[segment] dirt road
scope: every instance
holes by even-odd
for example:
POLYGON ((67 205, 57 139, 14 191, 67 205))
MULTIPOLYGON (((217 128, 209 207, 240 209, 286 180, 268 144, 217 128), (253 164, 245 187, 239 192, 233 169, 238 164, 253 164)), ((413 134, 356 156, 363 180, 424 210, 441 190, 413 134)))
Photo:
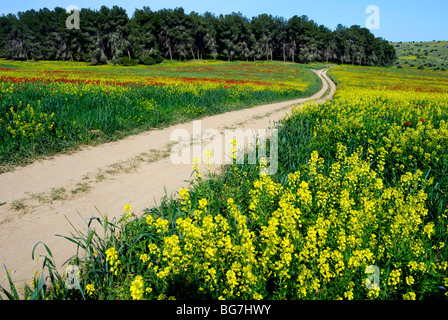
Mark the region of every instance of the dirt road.
MULTIPOLYGON (((9 289, 3 264, 10 270, 14 282, 20 285, 24 281, 29 282, 35 271, 41 269, 41 261, 32 261, 31 256, 32 249, 37 242, 42 241, 52 250, 57 267, 62 271, 66 268, 62 264, 75 253, 75 245, 55 234, 69 235, 73 231, 69 221, 78 229, 84 230, 85 224, 81 216, 87 219, 93 216, 98 216, 98 211, 110 219, 121 216, 125 205, 130 204, 137 215, 141 214, 144 209, 159 204, 159 199, 166 194, 173 195, 183 186, 187 186, 192 170, 192 164, 175 165, 169 155, 173 143, 170 139, 172 132, 177 129, 193 134, 193 122, 182 124, 129 137, 119 141, 94 147, 87 147, 72 154, 62 154, 0 175, 0 236, 0 284, 9 289)), ((324 83, 322 89, 311 97, 290 101, 259 106, 208 117, 201 119, 201 130, 213 129, 223 132, 226 128, 251 129, 255 130, 272 127, 273 123, 281 119, 290 106, 312 100, 322 101, 331 98, 336 88, 324 70, 315 71, 324 83)), ((44 253, 43 246, 37 253, 44 253)))

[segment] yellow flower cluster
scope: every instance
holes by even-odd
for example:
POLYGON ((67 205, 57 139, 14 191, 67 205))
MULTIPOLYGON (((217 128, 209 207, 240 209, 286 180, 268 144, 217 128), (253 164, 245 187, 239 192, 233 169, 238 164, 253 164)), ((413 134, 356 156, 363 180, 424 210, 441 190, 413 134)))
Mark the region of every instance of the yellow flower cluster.
MULTIPOLYGON (((43 135, 51 135, 54 130, 55 122, 53 121, 54 113, 50 114, 47 114, 41 111, 37 111, 28 103, 24 108, 21 101, 19 101, 16 112, 12 106, 9 111, 5 116, 5 119, 0 119, 0 124, 6 124, 7 130, 12 136, 13 138, 30 139, 35 139, 43 135)), ((57 130, 56 135, 61 138, 62 136, 62 130, 57 130)), ((37 110, 41 110, 40 101, 37 102, 37 110)))
POLYGON ((179 196, 181 201, 181 204, 183 208, 189 207, 191 204, 190 196, 189 193, 188 189, 184 188, 181 188, 179 192, 179 196))
POLYGON ((117 275, 118 273, 118 266, 120 265, 121 261, 119 260, 118 253, 114 247, 110 247, 112 248, 107 249, 105 253, 106 253, 106 261, 109 263, 110 267, 110 271, 114 273, 113 274, 117 275))
POLYGON ((432 92, 408 92, 385 89, 373 90, 369 88, 343 87, 336 92, 333 102, 320 106, 311 103, 305 108, 295 108, 291 116, 313 114, 320 119, 314 128, 314 136, 324 141, 337 141, 344 144, 355 141, 366 146, 366 151, 370 153, 375 152, 377 156, 371 160, 376 162, 378 173, 382 172, 385 164, 392 164, 390 170, 400 175, 404 173, 417 165, 428 168, 437 166, 447 152, 448 138, 448 122, 446 118, 448 107, 448 93, 439 93, 435 96, 432 92))
MULTIPOLYGON (((426 242, 433 231, 432 223, 424 223, 427 212, 425 205, 426 194, 418 187, 409 192, 409 187, 421 185, 424 178, 420 172, 404 174, 395 187, 384 187, 380 174, 371 169, 370 161, 362 159, 363 147, 348 155, 347 148, 339 143, 337 157, 338 161, 332 164, 330 173, 324 174, 324 160, 317 152, 313 152, 305 170, 291 173, 283 184, 274 182, 270 176, 261 175, 255 180, 249 194, 249 205, 245 212, 235 199, 228 197, 225 213, 209 212, 207 208, 208 198, 200 198, 196 207, 189 202, 190 194, 185 188, 180 191, 181 210, 188 215, 176 220, 174 233, 159 231, 169 224, 167 219, 147 217, 149 228, 160 237, 159 245, 151 243, 150 255, 141 256, 142 262, 151 266, 157 280, 166 286, 180 276, 188 283, 200 283, 200 292, 206 290, 215 298, 261 298, 268 293, 266 283, 275 283, 275 297, 280 298, 312 298, 316 297, 352 299, 359 296, 371 299, 398 291, 404 284, 411 286, 417 282, 417 272, 424 273, 446 267, 443 263, 435 264, 430 268, 424 263, 426 242), (366 289, 364 270, 369 266, 389 261, 402 266, 382 276, 382 285, 371 290, 366 289), (403 248, 410 248, 407 252, 403 253, 403 248)), ((405 298, 414 298, 410 291, 405 298)))
POLYGON ((131 284, 130 288, 132 300, 140 300, 143 298, 144 292, 144 284, 142 276, 138 275, 137 275, 131 284))
POLYGON ((86 291, 89 297, 90 295, 90 297, 94 296, 96 291, 95 292, 95 288, 94 284, 87 284, 86 287, 86 291))

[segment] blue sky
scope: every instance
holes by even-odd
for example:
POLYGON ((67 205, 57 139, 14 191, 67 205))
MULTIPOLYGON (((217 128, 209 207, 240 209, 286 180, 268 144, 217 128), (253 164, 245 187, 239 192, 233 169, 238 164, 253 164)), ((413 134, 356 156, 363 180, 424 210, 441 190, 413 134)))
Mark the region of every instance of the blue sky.
POLYGON ((187 13, 194 11, 201 14, 208 11, 217 15, 238 12, 249 18, 265 13, 283 17, 287 19, 295 15, 306 15, 311 19, 332 29, 339 23, 348 27, 355 24, 366 27, 366 19, 371 15, 365 11, 368 5, 376 5, 379 10, 379 29, 370 29, 375 36, 382 37, 390 41, 419 41, 448 40, 448 0, 409 0, 405 1, 401 0, 249 0, 159 0, 124 0, 106 1, 76 0, 22 0, 18 1, 6 0, 0 0, 0 14, 16 13, 30 9, 37 10, 44 7, 51 9, 57 6, 65 8, 72 4, 82 8, 98 9, 103 5, 110 7, 117 5, 124 8, 130 17, 136 8, 140 9, 147 6, 156 11, 163 8, 170 8, 183 7, 187 13))

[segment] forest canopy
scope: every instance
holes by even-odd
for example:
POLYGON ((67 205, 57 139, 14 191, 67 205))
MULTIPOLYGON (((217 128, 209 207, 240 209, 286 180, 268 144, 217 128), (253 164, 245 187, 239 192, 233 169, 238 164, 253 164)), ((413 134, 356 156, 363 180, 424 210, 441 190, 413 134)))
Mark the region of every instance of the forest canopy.
POLYGON ((264 14, 249 19, 240 13, 235 13, 217 16, 208 12, 201 14, 194 12, 188 14, 181 8, 153 11, 148 7, 136 9, 130 18, 123 8, 116 6, 110 8, 103 6, 98 10, 83 8, 79 11, 80 27, 71 29, 66 27, 66 20, 71 15, 62 8, 31 10, 0 16, 0 57, 9 59, 82 61, 98 64, 112 63, 121 64, 131 64, 135 63, 152 64, 160 62, 164 59, 178 59, 273 60, 291 61, 303 63, 316 62, 328 62, 383 66, 391 66, 396 60, 395 48, 384 39, 376 37, 367 29, 356 25, 347 28, 340 24, 333 30, 318 24, 304 15, 300 16, 295 15, 290 19, 264 14))

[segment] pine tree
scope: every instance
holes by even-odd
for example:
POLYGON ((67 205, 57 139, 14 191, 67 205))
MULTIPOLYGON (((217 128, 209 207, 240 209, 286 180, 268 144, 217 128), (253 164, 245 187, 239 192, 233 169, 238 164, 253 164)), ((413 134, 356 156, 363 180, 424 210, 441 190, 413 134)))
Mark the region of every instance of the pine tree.
POLYGON ((125 10, 117 6, 110 8, 103 6, 98 11, 90 9, 81 9, 80 14, 82 23, 80 29, 67 29, 65 22, 69 15, 62 8, 31 10, 0 16, 0 58, 19 59, 89 61, 93 64, 116 63, 134 61, 147 64, 161 62, 164 57, 170 59, 200 59, 207 56, 217 59, 221 54, 225 59, 257 60, 263 58, 267 61, 276 59, 303 63, 314 62, 329 62, 389 66, 396 62, 396 53, 394 47, 384 39, 375 37, 369 30, 356 25, 348 28, 339 24, 334 31, 311 20, 306 16, 294 16, 288 20, 265 13, 249 19, 238 13, 216 16, 208 12, 202 15, 195 12, 186 15, 183 8, 164 9, 154 12, 147 7, 135 10, 130 19, 125 10))

